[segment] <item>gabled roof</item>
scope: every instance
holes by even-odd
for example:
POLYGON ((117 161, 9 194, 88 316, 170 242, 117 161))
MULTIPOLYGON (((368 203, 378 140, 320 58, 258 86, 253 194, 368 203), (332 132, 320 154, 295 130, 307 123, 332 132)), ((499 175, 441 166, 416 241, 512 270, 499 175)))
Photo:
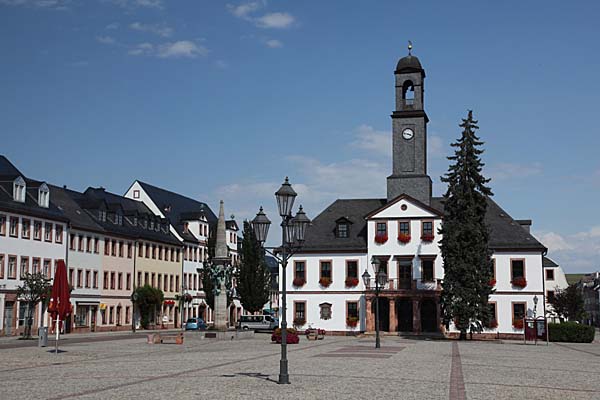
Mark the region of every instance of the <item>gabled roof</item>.
POLYGON ((378 209, 386 203, 386 199, 338 199, 327 207, 326 209, 313 219, 312 223, 308 227, 306 233, 306 240, 301 251, 346 251, 367 252, 367 223, 365 216, 374 210, 378 209), (349 237, 345 238, 338 238, 335 233, 337 222, 340 217, 344 217, 352 223, 349 229, 349 237))
MULTIPOLYGON (((379 211, 389 204, 386 199, 343 199, 336 201, 330 205, 312 221, 306 232, 306 241, 301 251, 313 252, 318 251, 326 252, 331 251, 354 251, 367 252, 367 225, 366 217, 379 211), (335 236, 336 223, 341 217, 345 217, 354 224, 350 227, 349 238, 339 238, 335 236)), ((490 198, 488 198, 488 208, 485 220, 490 228, 490 248, 499 251, 516 251, 523 250, 543 251, 547 249, 490 198)), ((434 210, 438 214, 443 214, 443 197, 433 197, 428 208, 434 210)))
POLYGON ((51 194, 50 197, 49 207, 41 207, 38 203, 38 188, 45 183, 43 182, 27 178, 5 157, 0 155, 0 209, 18 214, 28 215, 33 217, 44 218, 64 222, 68 221, 66 217, 63 213, 56 205, 51 194), (13 195, 13 183, 18 177, 22 177, 26 184, 25 197, 25 202, 19 202, 14 200, 13 195))
POLYGON ((436 208, 429 206, 422 202, 406 194, 401 194, 377 209, 370 212, 365 218, 370 218, 384 210, 403 200, 407 200, 409 202, 419 207, 436 215, 441 216, 443 215, 443 207, 441 211, 436 208))
POLYGON ((198 242, 198 239, 190 232, 185 232, 183 222, 184 220, 197 219, 202 214, 211 226, 216 225, 217 221, 217 217, 206 203, 195 200, 174 192, 169 191, 138 180, 139 184, 154 203, 161 211, 182 238, 187 241, 198 242))
POLYGON ((543 257, 543 268, 554 268, 558 267, 558 263, 557 265, 554 261, 547 257, 543 257))
POLYGON ((57 187, 59 186, 49 185, 50 193, 50 197, 69 220, 72 227, 76 229, 102 233, 106 230, 94 220, 89 213, 82 208, 75 199, 81 198, 82 194, 78 192, 65 188, 57 187))
POLYGON ((158 231, 143 227, 139 223, 135 225, 127 218, 123 218, 123 225, 116 224, 109 220, 101 221, 96 211, 100 209, 95 207, 89 208, 90 203, 99 205, 106 204, 112 205, 113 210, 122 210, 127 215, 136 215, 141 219, 147 218, 157 222, 162 219, 158 217, 143 203, 115 194, 108 192, 103 188, 93 188, 89 187, 84 193, 70 192, 75 201, 86 210, 93 219, 95 223, 99 225, 107 232, 117 235, 154 241, 177 245, 181 245, 181 242, 172 234, 167 226, 166 232, 160 229, 158 231))

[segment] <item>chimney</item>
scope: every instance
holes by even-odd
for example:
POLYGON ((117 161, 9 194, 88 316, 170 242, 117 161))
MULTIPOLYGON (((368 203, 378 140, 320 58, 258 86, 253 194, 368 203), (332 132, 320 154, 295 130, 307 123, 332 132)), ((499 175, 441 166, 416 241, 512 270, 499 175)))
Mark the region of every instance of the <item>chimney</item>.
POLYGON ((532 220, 530 219, 522 219, 520 220, 515 220, 519 225, 529 233, 530 233, 530 229, 532 224, 532 220))

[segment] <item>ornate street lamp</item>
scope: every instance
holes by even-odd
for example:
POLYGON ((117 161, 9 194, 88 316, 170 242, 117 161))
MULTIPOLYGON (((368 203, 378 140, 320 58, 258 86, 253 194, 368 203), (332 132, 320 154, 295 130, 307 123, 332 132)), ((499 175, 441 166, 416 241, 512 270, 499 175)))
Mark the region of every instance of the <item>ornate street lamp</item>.
POLYGON ((280 308, 281 312, 281 351, 280 368, 278 384, 290 384, 289 379, 287 353, 287 306, 286 269, 288 260, 299 250, 304 242, 306 229, 310 222, 301 205, 295 217, 292 217, 292 208, 297 194, 293 189, 287 177, 280 188, 275 194, 278 206, 279 213, 282 218, 281 226, 282 228, 282 242, 281 246, 274 248, 268 248, 264 247, 271 222, 266 215, 261 206, 255 218, 251 222, 255 234, 258 242, 263 246, 263 249, 277 259, 282 264, 282 272, 281 276, 282 284, 282 303, 280 308))
MULTIPOLYGON (((380 329, 379 306, 379 295, 381 290, 387 282, 387 274, 381 267, 381 261, 377 257, 373 256, 371 260, 375 276, 375 316, 376 338, 376 348, 380 348, 380 329)), ((365 289, 370 289, 370 284, 371 276, 366 269, 362 276, 363 282, 365 286, 365 289)))

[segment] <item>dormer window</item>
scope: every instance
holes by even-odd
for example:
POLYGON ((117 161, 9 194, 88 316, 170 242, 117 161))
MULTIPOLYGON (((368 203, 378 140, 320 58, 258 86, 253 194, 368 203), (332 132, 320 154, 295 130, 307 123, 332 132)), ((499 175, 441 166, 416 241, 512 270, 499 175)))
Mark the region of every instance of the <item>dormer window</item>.
POLYGON ((49 190, 48 186, 44 183, 40 187, 38 191, 38 203, 40 207, 48 208, 49 206, 49 190))
POLYGON ((341 222, 337 224, 337 234, 338 238, 347 238, 348 236, 348 224, 345 222, 341 222))
POLYGON ((149 229, 152 230, 154 230, 154 221, 152 220, 151 219, 149 229))
POLYGON ((123 221, 123 217, 120 213, 116 213, 115 219, 115 223, 118 225, 122 225, 123 221))
POLYGON ((23 202, 25 202, 26 186, 25 180, 23 178, 19 176, 13 183, 13 197, 14 201, 23 202))
POLYGON ((134 216, 133 221, 133 226, 137 226, 138 222, 138 217, 136 216, 134 216))
POLYGON ((99 221, 104 222, 106 222, 106 215, 107 215, 105 210, 99 210, 99 221))

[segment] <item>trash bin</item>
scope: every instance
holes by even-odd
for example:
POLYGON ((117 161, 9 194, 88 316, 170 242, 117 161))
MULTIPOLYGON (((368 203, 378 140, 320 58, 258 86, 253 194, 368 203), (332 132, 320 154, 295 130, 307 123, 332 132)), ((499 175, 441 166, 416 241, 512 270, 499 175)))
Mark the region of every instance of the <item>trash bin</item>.
POLYGON ((38 330, 38 347, 47 347, 48 343, 48 327, 39 327, 38 330))

